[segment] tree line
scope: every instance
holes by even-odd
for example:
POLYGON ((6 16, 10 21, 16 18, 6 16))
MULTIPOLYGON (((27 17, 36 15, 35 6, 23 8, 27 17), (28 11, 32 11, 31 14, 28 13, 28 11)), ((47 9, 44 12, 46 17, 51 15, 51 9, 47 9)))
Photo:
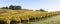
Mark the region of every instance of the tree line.
POLYGON ((8 7, 2 7, 2 9, 8 9, 17 10, 21 10, 21 6, 17 6, 11 5, 8 7))
MULTIPOLYGON (((7 9, 18 10, 22 10, 22 7, 20 6, 11 5, 8 7, 2 7, 2 9, 7 9)), ((45 10, 43 9, 39 9, 41 10, 35 10, 37 11, 41 11, 45 12, 45 10)), ((27 10, 26 8, 25 10, 27 10)))

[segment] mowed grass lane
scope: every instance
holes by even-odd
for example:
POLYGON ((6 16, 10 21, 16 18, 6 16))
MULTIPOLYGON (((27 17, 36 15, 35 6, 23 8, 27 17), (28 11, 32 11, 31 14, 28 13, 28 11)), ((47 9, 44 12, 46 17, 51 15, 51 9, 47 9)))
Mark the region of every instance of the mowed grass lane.
POLYGON ((54 16, 41 19, 39 21, 35 22, 30 22, 30 24, 60 24, 60 15, 56 15, 58 16, 54 16))

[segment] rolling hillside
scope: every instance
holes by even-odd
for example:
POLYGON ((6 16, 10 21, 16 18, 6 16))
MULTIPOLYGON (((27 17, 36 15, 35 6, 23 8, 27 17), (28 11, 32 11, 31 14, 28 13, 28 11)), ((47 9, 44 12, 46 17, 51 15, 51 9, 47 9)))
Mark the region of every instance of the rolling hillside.
POLYGON ((35 20, 41 18, 48 17, 56 15, 59 15, 60 13, 60 12, 44 12, 38 11, 26 10, 14 10, 4 9, 0 9, 0 21, 3 21, 8 23, 6 24, 10 24, 11 21, 21 21, 19 22, 25 21, 29 22, 30 19, 34 19, 35 20))

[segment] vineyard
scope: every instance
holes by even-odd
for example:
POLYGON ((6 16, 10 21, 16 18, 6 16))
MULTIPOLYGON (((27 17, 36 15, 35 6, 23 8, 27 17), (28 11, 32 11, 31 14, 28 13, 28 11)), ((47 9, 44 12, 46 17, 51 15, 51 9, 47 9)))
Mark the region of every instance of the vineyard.
POLYGON ((30 11, 26 10, 28 11, 22 10, 12 10, 4 9, 0 9, 0 21, 3 21, 8 23, 6 24, 10 24, 11 21, 18 21, 22 22, 22 19, 24 21, 25 20, 29 22, 30 19, 36 19, 34 20, 41 18, 48 17, 56 15, 59 15, 60 13, 60 12, 44 12, 34 11, 30 11))

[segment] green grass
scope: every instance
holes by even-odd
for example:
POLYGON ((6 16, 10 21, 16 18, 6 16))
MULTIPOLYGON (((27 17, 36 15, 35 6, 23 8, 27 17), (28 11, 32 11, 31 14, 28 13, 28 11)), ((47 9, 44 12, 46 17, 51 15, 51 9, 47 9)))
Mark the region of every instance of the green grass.
POLYGON ((35 22, 31 22, 31 24, 60 24, 60 15, 58 15, 56 16, 51 17, 40 19, 39 21, 35 22))

